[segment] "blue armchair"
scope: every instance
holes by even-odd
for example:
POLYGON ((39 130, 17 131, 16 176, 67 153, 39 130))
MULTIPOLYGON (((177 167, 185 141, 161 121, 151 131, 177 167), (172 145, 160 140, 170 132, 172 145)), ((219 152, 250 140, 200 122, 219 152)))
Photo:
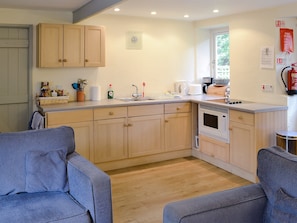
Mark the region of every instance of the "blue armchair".
POLYGON ((263 223, 297 223, 297 156, 291 154, 278 147, 270 147, 272 148, 262 149, 258 152, 258 173, 259 183, 241 187, 208 195, 175 202, 167 204, 163 211, 163 223, 218 223, 263 223))
POLYGON ((30 130, 21 132, 7 133, 0 134, 0 222, 19 223, 53 222, 60 223, 112 223, 112 211, 111 188, 110 177, 87 160, 75 152, 74 133, 72 128, 68 127, 57 127, 59 128, 36 130, 30 130))

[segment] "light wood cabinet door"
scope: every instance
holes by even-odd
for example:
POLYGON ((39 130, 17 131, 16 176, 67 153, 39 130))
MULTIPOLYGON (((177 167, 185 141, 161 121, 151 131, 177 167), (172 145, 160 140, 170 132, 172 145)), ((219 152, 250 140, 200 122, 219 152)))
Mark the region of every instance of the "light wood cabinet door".
POLYGON ((38 49, 37 66, 40 67, 49 67, 47 68, 56 67, 63 67, 63 25, 61 24, 39 24, 37 27, 37 33, 38 43, 37 45, 38 49))
POLYGON ((254 114, 230 110, 230 122, 229 126, 230 134, 230 163, 248 172, 253 173, 255 172, 256 160, 256 152, 255 135, 254 114))
POLYGON ((94 121, 94 142, 95 146, 94 153, 95 158, 94 159, 95 163, 99 163, 104 162, 124 159, 128 158, 127 143, 127 129, 126 118, 118 118, 114 119, 100 120, 94 121))
POLYGON ((191 113, 175 113, 173 114, 166 114, 165 117, 165 150, 168 151, 187 149, 191 148, 191 123, 191 113))
POLYGON ((229 144, 200 134, 199 137, 199 147, 201 152, 209 156, 223 161, 227 163, 229 162, 229 157, 230 149, 229 144))
POLYGON ((105 66, 105 31, 104 27, 94 26, 85 26, 85 67, 101 67, 105 66))
POLYGON ((64 25, 63 40, 63 66, 66 67, 84 67, 84 26, 74 25, 64 25))
POLYGON ((93 109, 85 109, 83 110, 64 111, 54 112, 50 112, 46 113, 46 122, 48 128, 53 128, 61 126, 69 126, 73 128, 75 136, 75 147, 76 145, 75 151, 86 158, 92 162, 94 157, 93 150, 94 147, 93 142, 93 109))
MULTIPOLYGON (((75 137, 75 151, 84 157, 92 162, 93 162, 93 124, 92 120, 87 122, 83 122, 71 123, 63 124, 63 126, 68 126, 73 128, 75 137)), ((62 125, 51 125, 47 127, 49 128, 53 128, 61 126, 62 125)))
POLYGON ((144 116, 134 117, 128 118, 128 137, 129 153, 129 157, 137 157, 147 155, 160 153, 164 151, 164 135, 163 131, 164 127, 164 120, 163 115, 154 115, 150 116, 144 116))

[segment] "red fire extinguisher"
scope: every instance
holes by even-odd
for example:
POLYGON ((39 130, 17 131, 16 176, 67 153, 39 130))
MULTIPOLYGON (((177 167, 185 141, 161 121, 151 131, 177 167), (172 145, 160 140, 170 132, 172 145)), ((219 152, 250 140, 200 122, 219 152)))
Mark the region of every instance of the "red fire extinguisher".
POLYGON ((293 68, 297 66, 297 62, 292 64, 290 65, 292 66, 288 66, 282 69, 281 74, 282 81, 284 84, 286 91, 288 95, 292 95, 297 94, 297 70, 296 70, 293 68), (287 68, 291 68, 287 73, 287 83, 284 81, 283 74, 286 69, 289 69, 287 68))

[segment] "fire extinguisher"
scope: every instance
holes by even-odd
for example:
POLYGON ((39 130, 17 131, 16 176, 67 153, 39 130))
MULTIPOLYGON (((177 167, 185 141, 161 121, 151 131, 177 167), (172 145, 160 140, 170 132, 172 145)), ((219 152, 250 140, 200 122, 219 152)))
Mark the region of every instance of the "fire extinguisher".
POLYGON ((291 65, 291 66, 284 67, 281 72, 281 75, 282 81, 284 84, 286 91, 288 95, 292 95, 297 94, 297 70, 296 70, 293 68, 297 66, 297 62, 292 64, 291 65), (287 85, 286 82, 284 80, 283 75, 284 71, 289 68, 291 68, 287 73, 287 85))

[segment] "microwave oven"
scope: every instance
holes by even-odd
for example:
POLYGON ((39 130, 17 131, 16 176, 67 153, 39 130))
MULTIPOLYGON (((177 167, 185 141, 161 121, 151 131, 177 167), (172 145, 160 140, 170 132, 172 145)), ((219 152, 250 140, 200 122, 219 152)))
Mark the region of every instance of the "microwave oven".
POLYGON ((198 114, 199 128, 199 134, 202 134, 207 136, 224 142, 229 143, 229 111, 227 108, 212 106, 201 104, 199 104, 198 114))

